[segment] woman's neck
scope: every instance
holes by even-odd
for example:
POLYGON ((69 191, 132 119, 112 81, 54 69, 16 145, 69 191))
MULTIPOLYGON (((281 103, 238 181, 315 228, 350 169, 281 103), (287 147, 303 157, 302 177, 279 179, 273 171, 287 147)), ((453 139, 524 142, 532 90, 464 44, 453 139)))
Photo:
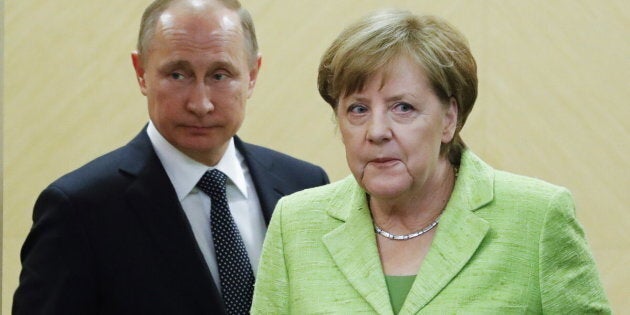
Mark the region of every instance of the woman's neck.
POLYGON ((383 229, 392 232, 397 232, 402 234, 416 231, 433 222, 442 212, 447 204, 453 189, 456 178, 456 172, 454 168, 450 163, 446 162, 442 166, 437 168, 435 174, 420 187, 396 198, 383 200, 374 197, 370 197, 369 204, 374 223, 383 229))

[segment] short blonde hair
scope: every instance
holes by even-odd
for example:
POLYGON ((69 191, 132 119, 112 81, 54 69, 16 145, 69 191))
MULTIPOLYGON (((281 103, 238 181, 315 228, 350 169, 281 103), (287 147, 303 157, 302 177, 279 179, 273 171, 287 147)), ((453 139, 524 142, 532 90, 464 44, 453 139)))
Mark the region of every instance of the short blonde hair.
POLYGON ((442 145, 441 154, 447 154, 451 162, 458 166, 462 150, 466 147, 459 133, 474 105, 477 95, 477 76, 476 63, 470 51, 466 38, 458 31, 444 20, 433 16, 417 16, 407 11, 397 10, 381 10, 368 15, 346 28, 336 39, 323 55, 319 68, 318 87, 320 95, 336 111, 339 99, 358 91, 362 90, 367 80, 400 56, 409 55, 424 70, 436 94, 444 104, 449 104, 452 97, 456 100, 458 108, 458 118, 456 131, 453 141, 442 145))
MULTIPOLYGON (((154 35, 156 26, 160 15, 169 8, 171 4, 175 3, 178 0, 155 0, 144 11, 141 21, 137 43, 137 51, 143 60, 146 52, 154 35)), ((249 12, 243 8, 238 0, 216 0, 227 8, 237 12, 240 18, 245 40, 246 47, 249 59, 250 65, 255 65, 258 53, 258 45, 253 21, 249 12)))

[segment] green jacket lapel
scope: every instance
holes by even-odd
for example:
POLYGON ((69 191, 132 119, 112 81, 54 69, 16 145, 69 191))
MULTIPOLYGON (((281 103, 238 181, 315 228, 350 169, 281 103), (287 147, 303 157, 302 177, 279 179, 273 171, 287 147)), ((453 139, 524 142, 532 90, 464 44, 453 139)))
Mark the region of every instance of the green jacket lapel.
POLYGON ((433 242, 414 283, 401 310, 400 314, 416 314, 434 298, 462 269, 466 265, 482 242, 489 229, 489 223, 473 212, 493 200, 493 190, 494 172, 491 168, 470 152, 466 151, 463 156, 459 175, 451 198, 442 216, 433 242))
POLYGON ((324 236, 323 241, 336 264, 348 281, 355 289, 374 309, 377 314, 393 314, 377 248, 376 241, 372 225, 372 221, 366 201, 365 192, 358 186, 353 177, 346 178, 347 185, 352 185, 352 196, 336 196, 349 202, 339 208, 329 210, 330 215, 345 222, 324 236))

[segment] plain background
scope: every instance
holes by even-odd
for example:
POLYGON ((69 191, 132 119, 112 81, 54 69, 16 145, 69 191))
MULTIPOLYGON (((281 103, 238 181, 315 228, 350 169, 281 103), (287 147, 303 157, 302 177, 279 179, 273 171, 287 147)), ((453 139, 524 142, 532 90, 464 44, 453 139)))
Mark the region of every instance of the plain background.
MULTIPOLYGON (((263 56, 263 64, 254 95, 249 101, 247 118, 239 134, 244 140, 274 148, 323 166, 335 181, 348 175, 344 152, 330 108, 319 96, 316 89, 316 74, 320 56, 344 26, 374 9, 386 7, 406 8, 416 13, 441 15, 462 31, 468 38, 479 68, 479 97, 463 133, 464 139, 475 152, 496 168, 541 178, 569 188, 574 194, 579 219, 583 223, 613 309, 619 314, 629 309, 630 221, 630 158, 630 104, 630 2, 623 0, 478 0, 407 0, 242 0, 253 15, 263 56)), ((134 48, 141 14, 150 1, 107 0, 8 0, 4 2, 3 195, 2 312, 8 314, 20 271, 19 250, 31 225, 32 207, 39 192, 54 179, 100 155, 128 142, 147 122, 146 103, 137 86, 129 55, 134 48)))

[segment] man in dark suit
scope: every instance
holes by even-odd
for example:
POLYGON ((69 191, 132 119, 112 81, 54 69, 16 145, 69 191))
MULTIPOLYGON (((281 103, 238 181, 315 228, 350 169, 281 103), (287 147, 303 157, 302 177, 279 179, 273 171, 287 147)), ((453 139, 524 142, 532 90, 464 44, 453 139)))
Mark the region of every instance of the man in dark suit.
POLYGON ((149 123, 131 142, 58 179, 43 191, 35 205, 33 217, 34 223, 22 249, 22 270, 13 305, 13 314, 238 314, 247 312, 251 296, 232 285, 235 276, 241 282, 253 280, 265 231, 275 204, 281 196, 329 182, 327 176, 321 168, 268 149, 245 143, 235 136, 244 118, 246 100, 253 91, 261 61, 251 18, 236 0, 157 0, 147 8, 143 16, 137 50, 131 56, 141 91, 148 99, 149 123), (224 174, 223 195, 215 197, 199 181, 208 181, 207 174, 218 174, 224 174), (228 269, 240 263, 247 267, 225 277, 225 258, 238 252, 242 255, 227 263, 228 269), (215 205, 227 213, 221 226, 215 228, 215 205), (218 239, 226 240, 238 250, 225 249, 218 239), (226 225, 232 234, 218 235, 226 225), (235 293, 238 297, 227 300, 226 295, 235 293))

